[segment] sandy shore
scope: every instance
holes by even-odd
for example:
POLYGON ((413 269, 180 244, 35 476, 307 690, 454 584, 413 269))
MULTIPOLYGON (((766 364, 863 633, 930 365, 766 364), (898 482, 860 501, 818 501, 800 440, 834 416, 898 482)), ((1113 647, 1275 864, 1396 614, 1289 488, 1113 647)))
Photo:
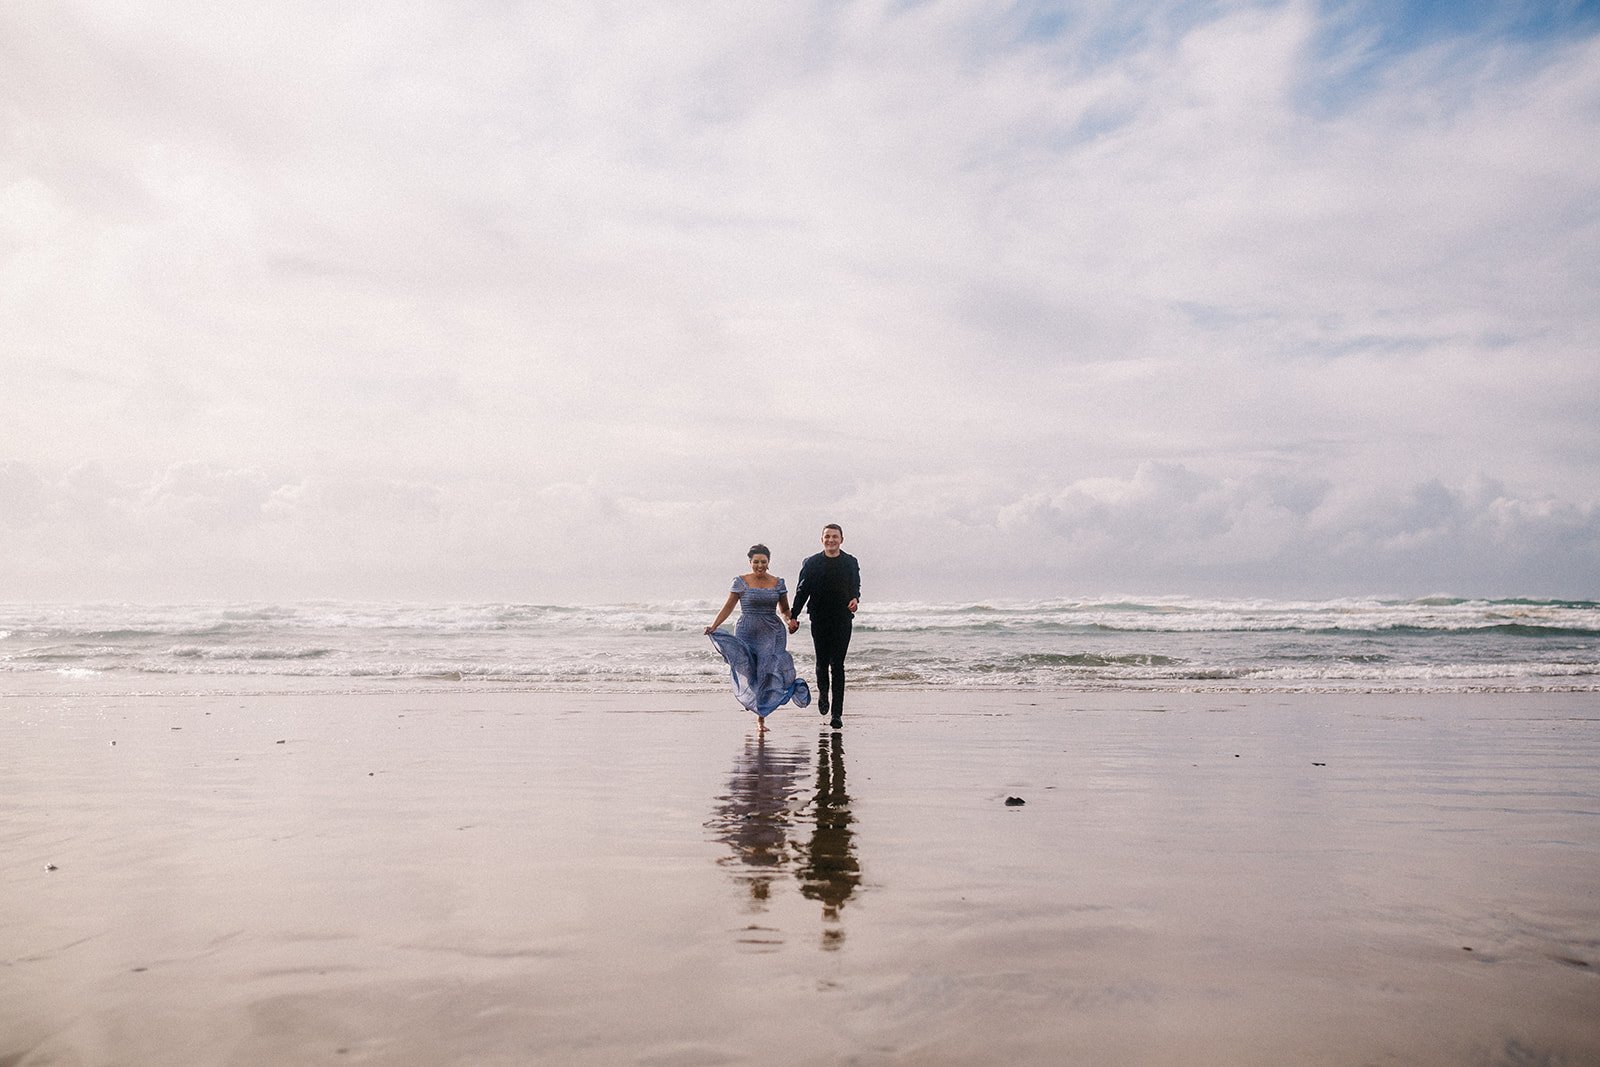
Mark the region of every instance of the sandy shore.
POLYGON ((558 695, 9 697, 0 702, 0 1064, 1142 1064, 1600 1064, 1600 707, 1592 694, 1442 696, 933 693, 859 693, 841 735, 820 730, 816 714, 781 709, 764 741, 727 697, 558 695))

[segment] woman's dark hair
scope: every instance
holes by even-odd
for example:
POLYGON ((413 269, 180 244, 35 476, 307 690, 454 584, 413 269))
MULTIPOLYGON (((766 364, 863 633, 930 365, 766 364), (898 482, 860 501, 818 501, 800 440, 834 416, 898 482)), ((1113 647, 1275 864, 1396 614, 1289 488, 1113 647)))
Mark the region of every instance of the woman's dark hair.
POLYGON ((747 559, 752 557, 757 554, 765 555, 771 558, 771 553, 767 546, 759 544, 752 545, 747 553, 747 559))

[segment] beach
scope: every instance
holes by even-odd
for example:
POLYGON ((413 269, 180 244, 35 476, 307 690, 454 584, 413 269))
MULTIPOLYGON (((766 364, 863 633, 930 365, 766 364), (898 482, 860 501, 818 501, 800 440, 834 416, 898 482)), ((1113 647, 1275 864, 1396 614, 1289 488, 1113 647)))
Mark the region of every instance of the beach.
POLYGON ((55 692, 46 682, 1 698, 0 1065, 84 1064, 1600 1064, 1600 706, 1593 693, 866 691, 853 694, 843 730, 832 734, 812 711, 781 708, 764 738, 725 693, 407 692, 55 692))

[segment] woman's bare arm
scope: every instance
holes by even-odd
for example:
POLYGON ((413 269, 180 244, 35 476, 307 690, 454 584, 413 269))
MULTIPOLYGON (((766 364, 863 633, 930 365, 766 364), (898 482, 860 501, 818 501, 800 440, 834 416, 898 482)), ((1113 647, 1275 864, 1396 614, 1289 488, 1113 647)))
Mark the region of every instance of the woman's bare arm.
POLYGON ((730 592, 722 608, 711 625, 705 628, 704 633, 708 635, 718 628, 729 616, 739 600, 739 594, 735 592, 730 592))

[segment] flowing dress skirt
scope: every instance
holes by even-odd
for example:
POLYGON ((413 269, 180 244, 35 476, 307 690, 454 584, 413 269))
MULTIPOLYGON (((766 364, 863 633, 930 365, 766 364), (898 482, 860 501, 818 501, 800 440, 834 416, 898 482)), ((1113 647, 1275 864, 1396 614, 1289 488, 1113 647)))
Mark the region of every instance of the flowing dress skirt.
POLYGON ((730 667, 735 697, 740 704, 763 719, 779 706, 792 701, 797 707, 808 707, 811 701, 810 689, 805 680, 797 677, 793 660, 786 647, 787 630, 781 619, 774 613, 743 611, 733 634, 717 629, 709 637, 730 667))

